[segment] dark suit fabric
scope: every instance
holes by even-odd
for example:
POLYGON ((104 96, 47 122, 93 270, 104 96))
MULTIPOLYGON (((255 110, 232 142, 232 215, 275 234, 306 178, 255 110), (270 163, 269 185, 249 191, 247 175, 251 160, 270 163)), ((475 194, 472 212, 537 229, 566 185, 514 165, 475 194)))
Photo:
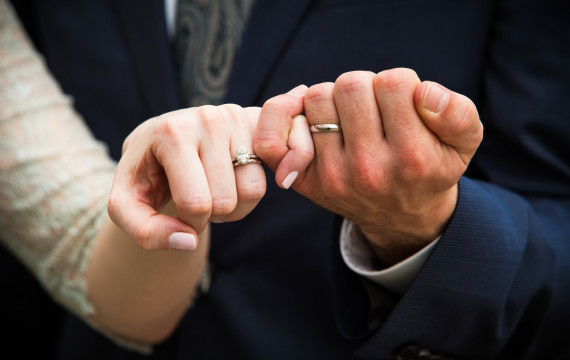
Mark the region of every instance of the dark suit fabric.
MULTIPOLYGON (((150 359, 350 359, 393 359, 400 348, 413 344, 458 359, 569 359, 570 319, 570 159, 569 154, 570 118, 566 99, 570 91, 570 24, 565 17, 570 13, 568 1, 410 0, 258 0, 252 11, 232 73, 226 100, 243 106, 256 105, 297 85, 334 81, 339 74, 352 70, 379 71, 397 66, 415 69, 421 79, 436 81, 474 100, 485 128, 484 140, 461 183, 457 208, 441 240, 407 292, 401 298, 384 291, 385 305, 375 313, 380 325, 368 329, 369 305, 361 280, 343 265, 338 248, 338 219, 291 191, 279 190, 268 171, 268 193, 254 212, 241 222, 214 226, 210 260, 214 271, 210 292, 202 295, 170 339, 157 347, 150 359)), ((180 106, 179 95, 164 23, 163 4, 159 1, 26 1, 20 1, 18 7, 32 36, 64 90, 74 97, 76 106, 97 137, 107 142, 112 156, 119 157, 122 139, 141 121, 180 106)), ((58 353, 61 359, 136 359, 144 357, 117 347, 75 319, 68 318, 58 353)))

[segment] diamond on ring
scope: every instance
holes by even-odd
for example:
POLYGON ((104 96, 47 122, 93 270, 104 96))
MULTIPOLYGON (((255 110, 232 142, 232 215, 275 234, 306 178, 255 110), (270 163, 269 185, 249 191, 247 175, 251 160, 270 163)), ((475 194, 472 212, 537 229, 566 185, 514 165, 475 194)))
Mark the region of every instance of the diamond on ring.
POLYGON ((250 154, 248 150, 247 149, 243 147, 239 147, 236 152, 235 156, 232 160, 234 167, 236 166, 243 165, 251 163, 261 163, 261 161, 258 156, 254 154, 250 154))
POLYGON ((248 150, 242 147, 240 147, 236 152, 236 163, 242 165, 247 163, 247 159, 248 161, 250 155, 248 150))

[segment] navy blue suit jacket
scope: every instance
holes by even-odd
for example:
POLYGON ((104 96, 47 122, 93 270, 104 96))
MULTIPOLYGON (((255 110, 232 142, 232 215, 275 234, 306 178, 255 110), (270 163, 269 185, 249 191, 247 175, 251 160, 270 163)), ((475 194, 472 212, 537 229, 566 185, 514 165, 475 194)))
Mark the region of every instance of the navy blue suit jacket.
MULTIPOLYGON (((244 106, 259 104, 302 83, 307 85, 336 79, 341 73, 353 70, 378 71, 395 67, 410 67, 423 79, 436 81, 475 100, 486 130, 483 142, 461 183, 457 208, 437 247, 407 292, 401 298, 380 289, 383 306, 372 315, 362 281, 343 265, 338 249, 338 222, 333 215, 292 192, 278 189, 268 172, 268 193, 255 211, 241 222, 214 226, 210 260, 214 270, 211 288, 188 313, 171 339, 158 346, 152 358, 247 359, 393 359, 400 350, 411 344, 458 359, 569 359, 570 309, 570 160, 569 152, 570 122, 567 97, 570 92, 570 24, 565 17, 570 13, 568 1, 537 0, 258 0, 252 11, 232 73, 226 100, 244 106), (378 325, 368 328, 369 317, 376 318, 378 325)), ((50 1, 20 0, 16 5, 33 39, 65 91, 74 97, 76 106, 96 136, 109 144, 110 152, 117 159, 123 139, 141 121, 181 106, 161 1, 50 1)), ((141 356, 119 348, 72 317, 66 323, 58 355, 62 359, 135 359, 141 356)))

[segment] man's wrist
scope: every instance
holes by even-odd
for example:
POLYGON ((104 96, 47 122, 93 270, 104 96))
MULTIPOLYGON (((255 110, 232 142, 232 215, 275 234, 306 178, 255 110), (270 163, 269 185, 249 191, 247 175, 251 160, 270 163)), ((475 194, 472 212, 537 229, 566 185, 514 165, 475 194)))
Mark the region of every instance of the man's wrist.
POLYGON ((411 284, 429 257, 439 240, 439 236, 421 249, 405 259, 387 268, 378 258, 363 234, 356 225, 349 220, 345 219, 342 226, 340 242, 341 250, 341 254, 346 265, 354 272, 398 294, 403 294, 411 284))
POLYGON ((425 202, 423 207, 407 213, 387 212, 381 218, 377 218, 370 222, 356 222, 365 240, 370 244, 370 248, 381 262, 387 267, 395 265, 419 252, 442 234, 450 220, 456 207, 458 195, 458 186, 454 186, 446 191, 438 194, 438 200, 432 197, 432 201, 425 202))

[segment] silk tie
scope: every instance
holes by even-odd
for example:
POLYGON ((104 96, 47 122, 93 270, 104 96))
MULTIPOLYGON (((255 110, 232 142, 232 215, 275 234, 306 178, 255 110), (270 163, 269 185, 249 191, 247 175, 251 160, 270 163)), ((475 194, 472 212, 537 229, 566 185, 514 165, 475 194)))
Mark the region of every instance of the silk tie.
POLYGON ((179 73, 184 105, 189 106, 197 106, 207 104, 217 105, 221 103, 226 92, 228 80, 236 51, 240 44, 243 31, 253 0, 179 0, 177 13, 176 26, 175 56, 179 73))

